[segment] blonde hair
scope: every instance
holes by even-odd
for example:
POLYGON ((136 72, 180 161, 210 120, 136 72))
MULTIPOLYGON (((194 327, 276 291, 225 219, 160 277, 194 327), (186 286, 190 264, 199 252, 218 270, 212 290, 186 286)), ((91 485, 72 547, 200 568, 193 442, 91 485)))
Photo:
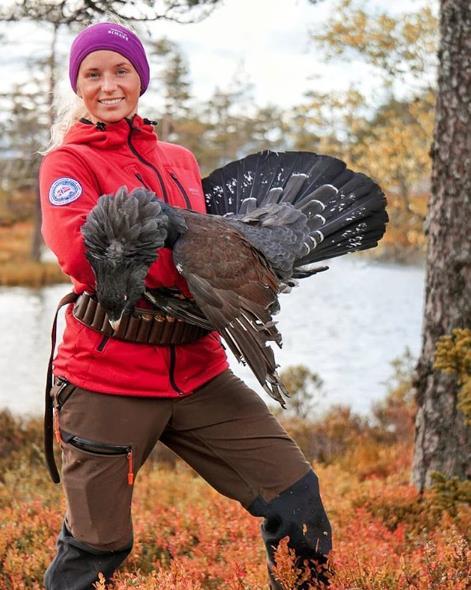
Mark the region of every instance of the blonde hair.
POLYGON ((51 129, 49 143, 43 151, 39 151, 40 154, 44 155, 61 146, 67 133, 71 127, 83 117, 90 118, 90 115, 84 105, 82 99, 75 95, 69 96, 66 101, 58 101, 59 105, 56 108, 56 117, 51 129))

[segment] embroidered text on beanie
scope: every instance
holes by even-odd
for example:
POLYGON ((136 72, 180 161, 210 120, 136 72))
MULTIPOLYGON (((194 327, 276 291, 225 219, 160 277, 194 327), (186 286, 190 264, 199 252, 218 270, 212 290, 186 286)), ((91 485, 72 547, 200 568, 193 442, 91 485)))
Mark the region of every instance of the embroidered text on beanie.
POLYGON ((127 58, 132 64, 138 73, 141 83, 141 95, 145 92, 148 86, 150 77, 149 66, 144 48, 140 40, 133 32, 119 24, 111 23, 100 23, 90 26, 83 30, 75 39, 71 47, 69 63, 69 79, 75 93, 77 89, 77 81, 80 64, 87 55, 97 50, 108 50, 116 52, 127 58))

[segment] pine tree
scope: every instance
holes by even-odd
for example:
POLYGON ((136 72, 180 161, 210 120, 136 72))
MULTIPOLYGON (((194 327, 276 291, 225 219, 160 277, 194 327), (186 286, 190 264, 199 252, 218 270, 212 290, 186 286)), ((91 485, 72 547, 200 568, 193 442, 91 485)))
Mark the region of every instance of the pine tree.
POLYGON ((413 481, 420 491, 431 484, 433 472, 439 472, 448 477, 455 476, 463 479, 471 477, 471 429, 459 407, 460 380, 458 376, 434 367, 435 350, 439 338, 451 334, 455 328, 471 328, 471 235, 469 229, 471 214, 471 51, 471 7, 468 0, 441 0, 438 93, 433 148, 432 194, 428 216, 428 240, 426 286, 422 352, 417 368, 416 386, 418 406, 413 473, 413 481))

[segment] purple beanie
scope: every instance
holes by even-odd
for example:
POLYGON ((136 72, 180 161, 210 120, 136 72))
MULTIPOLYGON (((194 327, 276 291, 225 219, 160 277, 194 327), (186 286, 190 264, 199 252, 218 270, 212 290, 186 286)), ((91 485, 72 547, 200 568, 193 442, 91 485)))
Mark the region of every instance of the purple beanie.
POLYGON ((141 95, 145 92, 148 86, 150 77, 149 66, 143 45, 137 36, 130 30, 118 24, 112 23, 99 23, 90 26, 83 30, 75 39, 71 47, 69 63, 69 77, 72 88, 76 93, 78 73, 81 63, 88 54, 100 50, 108 50, 116 52, 127 58, 137 71, 141 82, 141 95))

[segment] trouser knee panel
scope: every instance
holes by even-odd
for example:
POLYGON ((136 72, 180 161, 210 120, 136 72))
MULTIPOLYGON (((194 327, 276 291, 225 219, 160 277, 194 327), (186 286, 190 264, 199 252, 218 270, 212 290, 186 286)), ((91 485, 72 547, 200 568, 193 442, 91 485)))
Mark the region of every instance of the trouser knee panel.
POLYGON ((290 545, 296 548, 312 549, 321 554, 327 555, 332 547, 332 540, 331 527, 320 496, 318 479, 314 472, 310 471, 301 479, 268 503, 259 497, 249 506, 249 512, 255 516, 262 516, 266 519, 262 525, 262 535, 267 545, 275 544, 286 536, 290 536, 290 545))
MULTIPOLYGON (((271 587, 275 589, 279 587, 271 572, 274 561, 276 549, 281 539, 289 536, 289 546, 294 549, 299 562, 308 559, 314 560, 319 564, 326 564, 327 556, 332 548, 332 536, 331 527, 320 496, 318 478, 312 470, 302 478, 268 503, 260 496, 250 505, 249 511, 252 515, 265 517, 261 528, 262 536, 266 546, 269 560, 269 569, 271 580, 271 587)), ((317 569, 313 568, 313 579, 327 583, 327 576, 322 574, 317 575, 317 569)))
POLYGON ((44 577, 45 590, 92 590, 100 572, 109 580, 114 572, 130 553, 132 547, 132 543, 127 546, 115 551, 102 551, 88 545, 74 538, 64 524, 57 540, 57 554, 47 570, 44 577))

